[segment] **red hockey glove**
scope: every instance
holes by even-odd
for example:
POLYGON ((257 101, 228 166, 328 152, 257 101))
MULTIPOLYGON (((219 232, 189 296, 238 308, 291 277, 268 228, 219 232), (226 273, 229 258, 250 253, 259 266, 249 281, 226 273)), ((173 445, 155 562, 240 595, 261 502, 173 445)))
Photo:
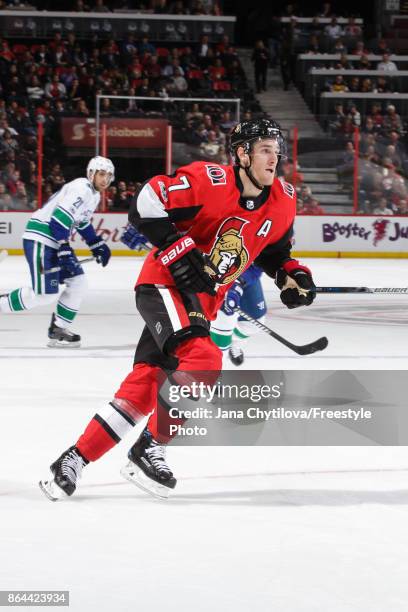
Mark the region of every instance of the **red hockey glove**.
POLYGON ((311 271, 307 267, 302 265, 296 259, 292 259, 285 262, 282 267, 277 273, 275 282, 278 287, 282 290, 280 296, 282 302, 290 309, 311 304, 315 298, 316 294, 311 271))
POLYGON ((216 295, 215 287, 216 281, 208 275, 204 255, 197 248, 193 239, 188 236, 181 237, 174 235, 169 238, 165 247, 156 254, 156 258, 169 270, 173 278, 177 288, 182 291, 187 291, 195 293, 205 292, 211 295, 216 295), (171 239, 175 240, 169 243, 171 239))

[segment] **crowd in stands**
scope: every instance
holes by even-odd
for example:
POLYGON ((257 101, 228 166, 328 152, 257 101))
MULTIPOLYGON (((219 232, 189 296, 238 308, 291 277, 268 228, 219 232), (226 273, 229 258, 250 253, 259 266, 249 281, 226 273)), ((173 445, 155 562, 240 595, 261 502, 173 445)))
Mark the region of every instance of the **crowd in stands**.
MULTIPOLYGON (((320 56, 318 63, 308 62, 309 67, 324 68, 334 71, 326 77, 320 76, 314 82, 313 97, 325 91, 336 93, 394 94, 400 91, 408 91, 408 78, 400 76, 398 56, 385 37, 365 41, 363 26, 357 23, 355 15, 348 17, 347 22, 340 23, 332 4, 326 1, 317 15, 302 14, 298 4, 289 3, 281 14, 275 17, 269 32, 268 43, 272 66, 280 65, 285 90, 293 83, 306 92, 303 82, 296 82, 296 62, 298 53, 320 56), (374 70, 383 73, 372 75, 343 75, 335 72, 345 70, 374 70), (307 16, 311 19, 304 23, 298 19, 302 16, 307 16), (329 22, 321 22, 324 16, 329 22)), ((353 197, 353 176, 355 164, 354 134, 356 126, 360 131, 359 158, 359 214, 407 214, 408 193, 407 189, 408 163, 406 118, 400 116, 391 100, 371 104, 372 99, 363 106, 358 99, 351 98, 346 101, 337 103, 331 115, 318 117, 322 126, 337 145, 344 142, 344 151, 338 155, 338 175, 340 182, 339 189, 353 197)), ((309 186, 298 184, 298 214, 320 214, 322 209, 313 195, 309 186)), ((314 101, 314 112, 319 113, 319 103, 314 101)), ((304 11, 308 10, 307 5, 301 5, 304 11)), ((313 68, 308 78, 313 78, 313 68)))
MULTIPOLYGON (((58 31, 52 40, 46 44, 40 41, 29 45, 0 38, 0 168, 12 163, 24 178, 19 180, 24 184, 28 201, 35 205, 36 186, 35 181, 36 168, 37 124, 43 122, 45 138, 45 169, 52 168, 48 161, 54 159, 59 145, 59 118, 70 115, 86 117, 95 116, 95 94, 144 96, 159 99, 163 103, 130 100, 125 103, 102 99, 101 117, 114 113, 137 117, 150 116, 165 116, 170 118, 181 141, 196 146, 203 156, 226 162, 225 136, 235 122, 225 105, 217 105, 217 98, 233 97, 248 98, 256 106, 235 49, 226 35, 217 43, 211 43, 205 34, 196 46, 180 48, 157 47, 145 35, 138 39, 131 33, 122 41, 101 41, 96 37, 91 41, 78 41, 72 31, 64 38, 58 31), (184 110, 168 101, 168 97, 202 97, 214 99, 213 105, 186 105, 184 114, 179 111, 184 110)), ((21 208, 25 202, 8 180, 4 184, 6 198, 0 199, 0 209, 21 208)), ((50 183, 47 177, 43 186, 44 196, 49 192, 50 183)))
MULTIPOLYGON (((78 40, 73 31, 63 35, 57 31, 52 40, 31 42, 0 39, 0 210, 21 210, 35 208, 37 204, 37 124, 43 123, 45 138, 44 177, 42 187, 42 202, 73 176, 65 177, 60 163, 55 163, 61 148, 59 121, 66 116, 94 117, 96 94, 143 96, 148 99, 119 101, 103 98, 101 106, 101 116, 166 117, 173 126, 174 143, 182 143, 185 151, 191 150, 192 159, 207 159, 228 164, 228 134, 236 121, 235 106, 220 102, 225 98, 240 98, 243 102, 240 120, 251 119, 263 111, 249 88, 236 50, 226 34, 215 43, 204 34, 197 44, 182 47, 176 43, 159 46, 143 34, 139 37, 131 33, 123 40, 102 40, 96 35, 90 40, 78 40), (171 97, 210 98, 207 102, 173 103, 171 97)), ((324 3, 321 12, 307 25, 307 37, 296 18, 298 12, 292 4, 287 5, 284 16, 290 17, 289 23, 283 23, 278 16, 274 19, 270 40, 256 42, 252 57, 257 75, 256 86, 259 92, 265 89, 266 62, 274 65, 280 60, 285 89, 294 78, 294 60, 299 51, 312 53, 335 52, 339 57, 326 66, 337 69, 379 69, 385 74, 371 79, 367 77, 334 75, 322 87, 330 91, 389 93, 395 89, 398 62, 390 59, 391 50, 384 38, 369 46, 365 43, 361 26, 351 16, 346 24, 339 24, 329 3, 324 3), (381 58, 373 64, 368 53, 380 54, 381 58), (331 17, 328 24, 321 23, 321 17, 331 17)), ((338 104, 326 125, 329 134, 345 146, 338 168, 338 175, 345 188, 351 190, 355 156, 353 138, 355 126, 361 129, 359 212, 389 211, 380 214, 406 214, 407 198, 404 176, 408 174, 408 157, 405 146, 406 131, 403 120, 393 104, 373 104, 368 115, 360 113, 357 103, 338 104)), ((59 10, 97 11, 142 10, 153 13, 221 14, 222 3, 211 0, 147 0, 143 2, 98 0, 88 3, 79 0, 58 4, 59 10)), ((299 170, 289 164, 284 169, 286 178, 295 184, 298 197, 298 214, 325 214, 299 170)), ((125 210, 135 191, 138 177, 125 181, 120 178, 109 191, 106 202, 109 210, 125 210)), ((0 9, 21 5, 17 0, 0 0, 0 9)), ((51 3, 38 1, 33 4, 39 9, 51 10, 51 3)))
POLYGON ((92 0, 88 3, 83 0, 59 0, 57 3, 52 0, 0 0, 0 10, 17 8, 31 10, 90 12, 134 11, 146 13, 159 14, 177 14, 184 15, 188 14, 197 15, 222 15, 223 11, 222 7, 223 3, 222 0, 147 0, 143 1, 135 0, 92 0))

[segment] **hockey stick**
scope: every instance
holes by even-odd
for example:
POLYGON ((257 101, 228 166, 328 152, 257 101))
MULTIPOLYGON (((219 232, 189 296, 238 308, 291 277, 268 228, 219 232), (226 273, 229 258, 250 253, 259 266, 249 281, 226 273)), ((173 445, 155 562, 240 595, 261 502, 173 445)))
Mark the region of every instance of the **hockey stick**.
MULTIPOLYGON (((59 266, 57 266, 43 272, 45 276, 52 273, 61 271, 62 268, 59 266)), ((95 261, 95 259, 94 257, 91 257, 80 260, 78 260, 78 264, 83 265, 81 264, 87 263, 91 261, 95 261)))
POLYGON ((250 322, 261 330, 269 335, 299 355, 308 355, 325 349, 328 345, 328 340, 326 337, 322 337, 308 344, 302 345, 296 345, 290 342, 259 321, 238 308, 235 311, 245 320, 250 322))
POLYGON ((316 287, 316 292, 319 293, 364 293, 395 294, 408 294, 408 287, 402 288, 389 287, 383 288, 356 287, 339 286, 335 287, 328 286, 326 287, 316 287))
POLYGON ((6 259, 8 255, 8 251, 6 250, 1 250, 0 253, 0 263, 6 259))

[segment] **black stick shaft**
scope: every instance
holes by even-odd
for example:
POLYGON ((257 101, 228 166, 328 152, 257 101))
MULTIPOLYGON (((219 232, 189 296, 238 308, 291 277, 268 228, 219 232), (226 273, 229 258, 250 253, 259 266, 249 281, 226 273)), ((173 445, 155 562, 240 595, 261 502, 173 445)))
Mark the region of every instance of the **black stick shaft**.
POLYGON ((238 308, 236 311, 241 317, 250 322, 267 334, 293 351, 300 355, 307 355, 324 349, 328 346, 328 341, 326 337, 322 337, 311 343, 304 345, 296 345, 287 340, 259 321, 238 308))

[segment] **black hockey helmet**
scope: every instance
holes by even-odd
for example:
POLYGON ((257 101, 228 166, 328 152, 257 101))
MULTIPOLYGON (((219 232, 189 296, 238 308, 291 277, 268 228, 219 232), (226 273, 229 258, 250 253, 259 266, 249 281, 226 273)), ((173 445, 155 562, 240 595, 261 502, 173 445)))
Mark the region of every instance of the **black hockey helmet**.
POLYGON ((274 120, 266 118, 261 118, 248 121, 244 121, 236 125, 233 129, 230 135, 230 151, 236 162, 238 162, 236 151, 239 146, 242 146, 247 154, 249 154, 254 143, 260 140, 271 138, 276 140, 279 145, 279 154, 281 159, 286 157, 286 143, 280 125, 274 120))

